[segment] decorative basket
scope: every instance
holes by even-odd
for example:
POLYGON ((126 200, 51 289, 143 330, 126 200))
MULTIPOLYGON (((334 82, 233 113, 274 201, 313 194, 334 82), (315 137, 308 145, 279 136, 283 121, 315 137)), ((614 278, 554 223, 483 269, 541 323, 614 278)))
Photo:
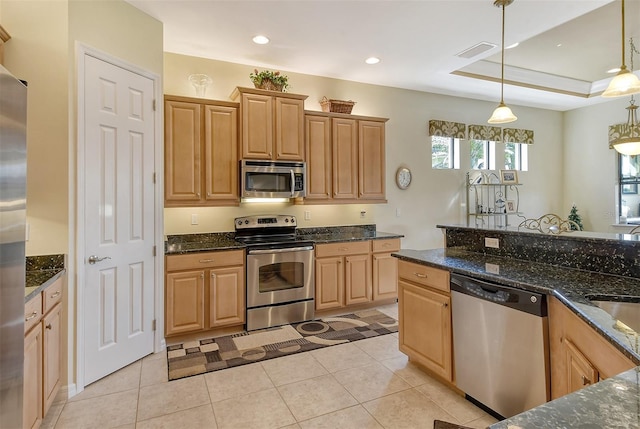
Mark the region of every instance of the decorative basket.
POLYGON ((330 99, 328 99, 325 95, 320 102, 323 112, 330 112, 350 114, 356 102, 349 100, 349 101, 330 99))
POLYGON ((263 89, 267 90, 283 92, 283 85, 278 85, 276 84, 270 80, 266 79, 265 79, 260 83, 262 84, 258 84, 254 83, 254 86, 259 89, 263 89))

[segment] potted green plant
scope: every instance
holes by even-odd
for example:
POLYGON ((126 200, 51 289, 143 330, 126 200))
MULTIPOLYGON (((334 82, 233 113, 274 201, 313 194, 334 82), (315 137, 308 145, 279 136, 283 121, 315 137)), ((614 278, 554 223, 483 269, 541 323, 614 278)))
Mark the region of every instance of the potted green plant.
POLYGON ((273 72, 268 70, 260 71, 254 68, 254 72, 250 74, 250 78, 256 88, 284 92, 288 87, 288 78, 286 75, 282 75, 279 71, 273 72))

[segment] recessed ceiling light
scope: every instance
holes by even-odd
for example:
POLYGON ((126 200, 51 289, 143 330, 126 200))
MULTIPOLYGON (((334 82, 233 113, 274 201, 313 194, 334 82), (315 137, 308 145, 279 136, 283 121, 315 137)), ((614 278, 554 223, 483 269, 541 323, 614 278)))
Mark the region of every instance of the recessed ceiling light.
POLYGON ((555 46, 559 47, 562 47, 562 43, 559 43, 555 46))
POLYGON ((370 57, 366 59, 365 62, 366 63, 371 65, 376 64, 380 62, 380 59, 376 57, 370 57))
POLYGON ((621 70, 620 69, 618 66, 617 68, 615 68, 607 70, 607 73, 611 74, 616 73, 617 73, 621 70))
POLYGON ((517 43, 514 43, 510 45, 505 47, 505 49, 511 49, 516 47, 519 46, 519 42, 515 42, 517 43))
POLYGON ((252 39, 254 43, 262 45, 267 44, 268 44, 270 40, 269 39, 268 37, 261 35, 257 35, 252 39))

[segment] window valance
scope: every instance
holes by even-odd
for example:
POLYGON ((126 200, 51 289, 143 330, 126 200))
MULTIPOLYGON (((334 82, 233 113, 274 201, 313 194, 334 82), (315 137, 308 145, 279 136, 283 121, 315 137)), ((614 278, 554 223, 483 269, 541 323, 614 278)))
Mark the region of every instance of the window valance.
POLYGON ((483 125, 469 125, 469 140, 487 140, 497 142, 502 142, 502 128, 498 127, 483 125))
POLYGON ((504 143, 511 143, 530 144, 534 144, 534 134, 533 130, 520 129, 508 128, 504 128, 502 136, 503 136, 504 143))
POLYGON ((462 139, 466 139, 466 124, 456 122, 440 120, 429 120, 429 136, 438 136, 445 137, 462 139))

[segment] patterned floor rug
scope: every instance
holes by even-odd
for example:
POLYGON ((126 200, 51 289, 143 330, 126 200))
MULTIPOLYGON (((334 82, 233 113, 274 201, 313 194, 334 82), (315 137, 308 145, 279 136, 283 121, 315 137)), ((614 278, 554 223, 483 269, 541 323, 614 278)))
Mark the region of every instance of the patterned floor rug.
POLYGON ((397 332, 398 324, 396 320, 374 309, 370 309, 343 315, 260 330, 194 341, 168 346, 167 351, 169 381, 181 378, 302 352, 397 332))

